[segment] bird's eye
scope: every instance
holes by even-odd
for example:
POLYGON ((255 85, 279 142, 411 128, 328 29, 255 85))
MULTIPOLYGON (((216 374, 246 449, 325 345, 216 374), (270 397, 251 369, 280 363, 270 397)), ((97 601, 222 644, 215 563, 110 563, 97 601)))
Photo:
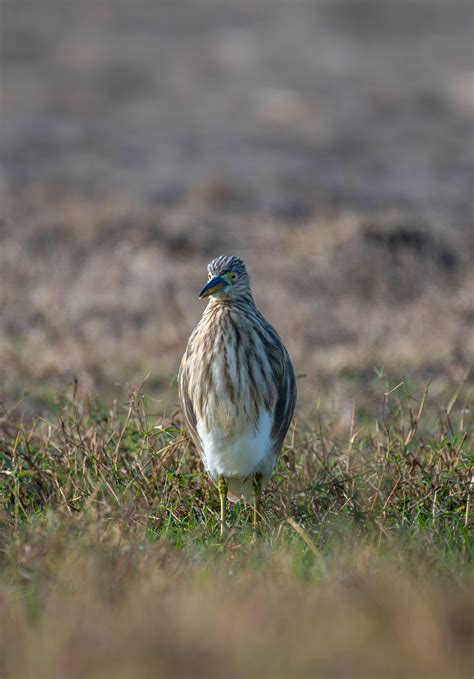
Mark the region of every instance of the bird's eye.
POLYGON ((208 276, 208 280, 211 280, 212 276, 212 275, 209 271, 208 276))
POLYGON ((236 273, 231 273, 230 276, 231 280, 233 281, 237 280, 237 276, 238 277, 236 273))

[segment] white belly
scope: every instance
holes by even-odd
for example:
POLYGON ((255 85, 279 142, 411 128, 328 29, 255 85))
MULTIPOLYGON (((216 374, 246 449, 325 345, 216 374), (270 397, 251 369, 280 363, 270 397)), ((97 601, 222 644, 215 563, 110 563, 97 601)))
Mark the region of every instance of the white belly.
MULTIPOLYGON (((218 426, 212 428, 211 431, 207 431, 202 421, 197 421, 197 429, 201 441, 205 466, 211 477, 215 480, 222 474, 228 481, 234 477, 243 481, 253 474, 258 466, 267 458, 271 447, 271 438, 272 418, 270 413, 263 411, 256 428, 249 425, 244 431, 235 432, 222 429, 218 426)), ((230 489, 235 485, 229 482, 230 489)), ((250 478, 250 489, 252 486, 252 479, 250 478)))

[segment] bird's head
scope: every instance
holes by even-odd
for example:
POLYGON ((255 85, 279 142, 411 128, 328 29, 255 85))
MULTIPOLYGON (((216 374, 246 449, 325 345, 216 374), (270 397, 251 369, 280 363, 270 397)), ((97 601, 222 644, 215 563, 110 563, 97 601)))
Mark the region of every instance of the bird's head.
POLYGON ((223 255, 212 260, 208 265, 208 281, 199 294, 199 298, 201 299, 211 296, 218 299, 237 299, 241 297, 251 296, 250 287, 250 279, 243 260, 235 256, 227 256, 223 255))

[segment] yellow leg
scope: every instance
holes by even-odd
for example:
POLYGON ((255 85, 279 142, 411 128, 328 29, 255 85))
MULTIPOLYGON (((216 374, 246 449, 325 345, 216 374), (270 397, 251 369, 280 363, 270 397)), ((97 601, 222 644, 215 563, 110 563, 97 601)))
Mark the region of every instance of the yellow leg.
POLYGON ((262 473, 256 473, 253 480, 253 486, 255 494, 255 499, 253 517, 253 526, 255 535, 258 531, 259 527, 259 522, 261 511, 261 503, 262 481, 262 473))
POLYGON ((226 507, 227 491, 228 489, 226 480, 224 476, 219 476, 217 485, 219 493, 220 501, 220 522, 221 520, 220 533, 221 537, 223 537, 225 533, 225 529, 226 525, 225 521, 226 517, 226 507))

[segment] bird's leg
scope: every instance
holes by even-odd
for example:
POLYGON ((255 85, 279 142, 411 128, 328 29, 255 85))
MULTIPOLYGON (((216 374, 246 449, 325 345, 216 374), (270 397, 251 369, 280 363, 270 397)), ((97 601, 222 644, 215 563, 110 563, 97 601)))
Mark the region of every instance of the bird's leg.
POLYGON ((218 478, 218 482, 217 484, 219 493, 220 501, 220 519, 221 523, 220 532, 222 538, 225 534, 226 504, 227 492, 228 488, 226 480, 224 476, 220 475, 218 478))
POLYGON ((261 503, 262 481, 263 477, 262 473, 259 472, 254 475, 253 481, 253 486, 255 494, 254 508, 253 515, 253 521, 254 535, 258 532, 261 507, 261 503))

